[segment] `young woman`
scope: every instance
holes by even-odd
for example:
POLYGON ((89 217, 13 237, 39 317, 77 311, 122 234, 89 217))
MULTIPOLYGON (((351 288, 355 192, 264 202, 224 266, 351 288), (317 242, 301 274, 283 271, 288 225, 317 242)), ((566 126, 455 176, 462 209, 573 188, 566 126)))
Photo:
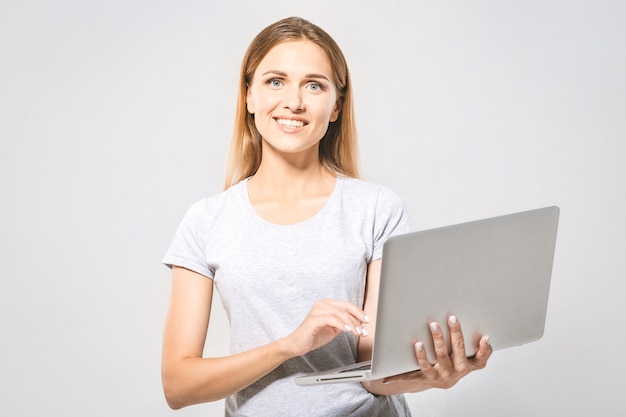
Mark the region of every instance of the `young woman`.
POLYGON ((420 341, 414 347, 421 370, 380 381, 300 387, 294 383, 294 377, 303 373, 323 370, 369 359, 373 340, 382 243, 391 235, 410 231, 409 221, 399 197, 390 190, 358 179, 356 137, 350 77, 343 54, 332 38, 320 28, 301 18, 286 18, 267 27, 251 43, 242 64, 238 106, 225 192, 195 203, 184 218, 163 261, 173 269, 171 300, 164 333, 162 373, 165 396, 172 409, 226 398, 226 416, 407 416, 411 414, 401 393, 449 387, 471 371, 485 366, 492 351, 485 336, 480 341, 477 356, 466 359, 460 324, 454 316, 446 324, 450 330, 454 348, 449 356, 439 324, 430 325, 439 361, 433 367, 427 361, 420 341), (202 358, 214 288, 218 290, 231 323, 231 354, 225 357, 202 358))

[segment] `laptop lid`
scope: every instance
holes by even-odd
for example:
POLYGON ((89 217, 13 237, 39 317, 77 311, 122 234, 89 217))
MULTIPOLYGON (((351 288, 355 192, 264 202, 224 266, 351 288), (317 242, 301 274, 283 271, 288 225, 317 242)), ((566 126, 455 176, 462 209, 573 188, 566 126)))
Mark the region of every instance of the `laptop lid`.
POLYGON ((489 334, 492 347, 497 350, 532 342, 542 338, 544 330, 559 214, 559 208, 554 206, 390 237, 384 245, 377 321, 372 360, 372 372, 374 376, 388 376, 418 369, 412 341, 423 340, 430 363, 436 363, 436 358, 428 325, 431 320, 441 323, 450 352, 450 339, 446 324, 449 316, 454 315, 459 318, 463 331, 467 356, 474 356, 479 336, 489 334))
POLYGON ((296 382, 301 385, 381 378, 419 369, 413 347, 416 340, 424 342, 427 355, 432 364, 436 359, 428 324, 431 320, 440 322, 450 351, 450 337, 445 324, 449 315, 457 315, 463 330, 467 354, 472 357, 480 335, 489 334, 492 348, 498 350, 535 341, 543 337, 559 215, 559 207, 553 206, 433 229, 392 236, 384 243, 375 338, 370 370, 347 373, 346 368, 297 377, 296 382))

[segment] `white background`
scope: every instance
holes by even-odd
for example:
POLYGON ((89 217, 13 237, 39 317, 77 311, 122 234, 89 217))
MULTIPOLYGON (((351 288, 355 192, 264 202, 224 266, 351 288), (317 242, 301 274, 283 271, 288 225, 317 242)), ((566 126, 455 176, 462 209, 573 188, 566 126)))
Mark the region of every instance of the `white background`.
MULTIPOLYGON (((169 294, 169 271, 159 263, 185 210, 197 199, 220 192, 233 120, 239 63, 248 44, 259 30, 282 17, 301 15, 326 29, 344 49, 352 71, 365 179, 389 186, 404 198, 415 228, 419 229, 555 204, 562 210, 545 336, 538 342, 496 353, 486 370, 472 374, 449 391, 438 390, 407 396, 415 416, 619 416, 626 410, 626 316, 624 312, 626 252, 626 3, 619 1, 339 1, 158 1, 0 0, 0 382, 2 416, 221 416, 224 403, 204 404, 173 412, 165 405, 160 386, 161 332, 169 294)), ((226 318, 217 304, 206 354, 226 354, 228 335, 226 318)))

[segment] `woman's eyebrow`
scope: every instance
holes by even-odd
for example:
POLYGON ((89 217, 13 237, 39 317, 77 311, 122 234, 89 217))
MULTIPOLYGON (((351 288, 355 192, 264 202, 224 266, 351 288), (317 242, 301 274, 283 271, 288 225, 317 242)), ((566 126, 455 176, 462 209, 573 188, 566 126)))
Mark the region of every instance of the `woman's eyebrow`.
POLYGON ((276 70, 269 70, 262 74, 262 76, 267 76, 265 75, 272 74, 279 75, 284 77, 288 76, 286 75, 288 74, 282 71, 276 70))
POLYGON ((305 78, 316 78, 323 79, 330 82, 329 78, 323 74, 313 73, 309 73, 311 74, 306 74, 305 78))
MULTIPOLYGON (((329 82, 330 82, 330 80, 326 75, 318 73, 310 73, 305 75, 305 78, 310 78, 323 79, 329 82)), ((262 76, 265 76, 269 74, 273 74, 278 75, 283 77, 287 77, 288 75, 286 72, 278 70, 269 70, 262 74, 262 76)))

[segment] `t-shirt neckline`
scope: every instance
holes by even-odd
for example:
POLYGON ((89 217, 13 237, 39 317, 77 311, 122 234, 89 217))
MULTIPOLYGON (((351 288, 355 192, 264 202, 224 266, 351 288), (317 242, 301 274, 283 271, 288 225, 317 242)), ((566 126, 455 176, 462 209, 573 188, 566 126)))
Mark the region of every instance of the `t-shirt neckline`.
POLYGON ((279 224, 271 222, 262 217, 255 209, 251 203, 248 191, 248 181, 250 177, 243 180, 241 188, 242 196, 244 200, 246 208, 251 212, 253 216, 258 222, 277 228, 295 228, 305 226, 316 221, 324 216, 325 213, 330 210, 334 201, 340 193, 340 189, 342 186, 344 178, 336 174, 335 185, 331 193, 319 211, 318 211, 310 217, 299 222, 288 224, 279 224))

